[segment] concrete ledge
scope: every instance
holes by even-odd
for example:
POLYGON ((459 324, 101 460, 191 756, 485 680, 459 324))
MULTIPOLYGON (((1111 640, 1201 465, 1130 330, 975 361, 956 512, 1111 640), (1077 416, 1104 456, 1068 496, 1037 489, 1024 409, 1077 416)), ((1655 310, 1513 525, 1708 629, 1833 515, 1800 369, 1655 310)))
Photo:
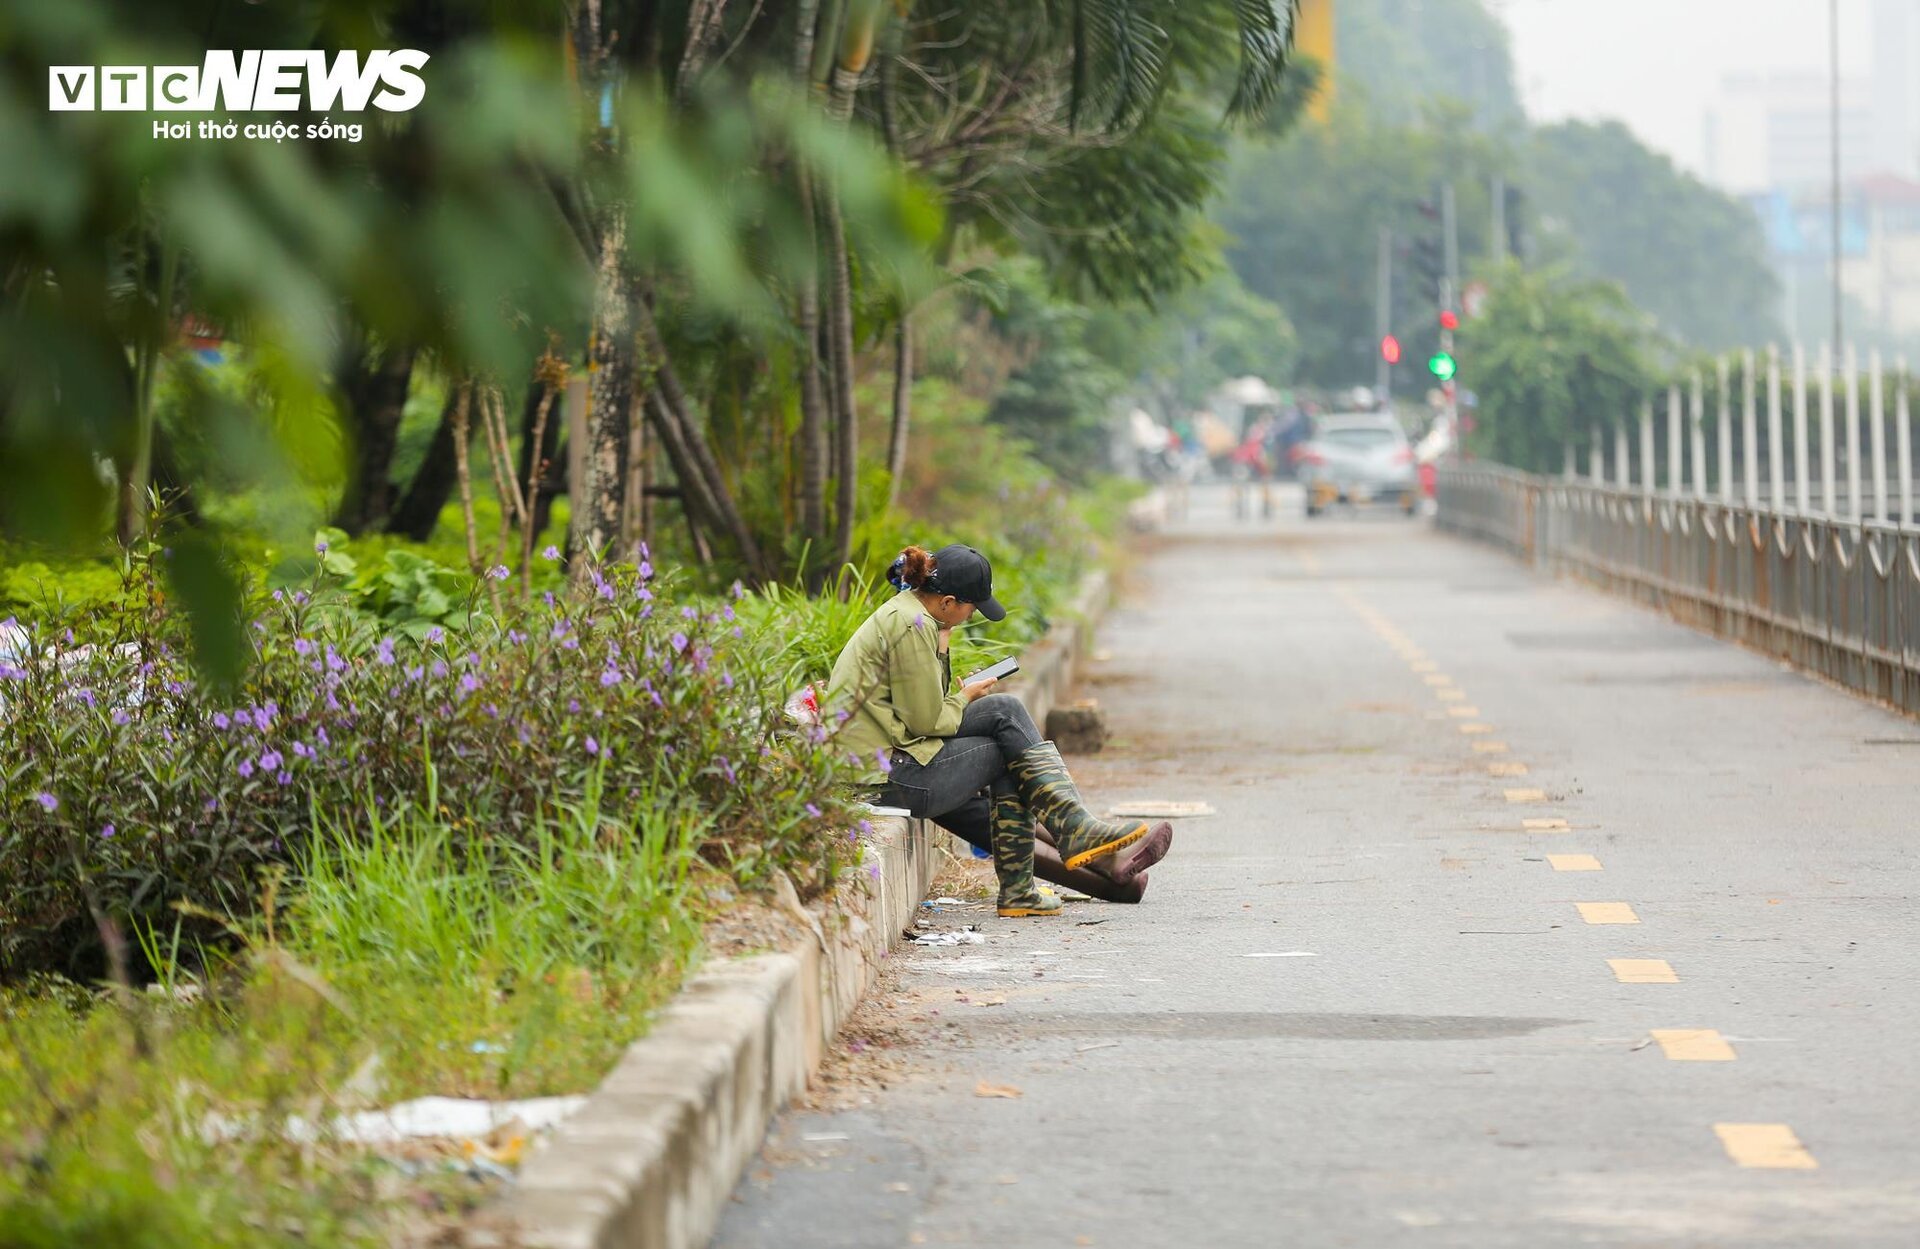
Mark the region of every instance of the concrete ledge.
MULTIPOLYGON (((839 1029, 877 977, 879 965, 926 897, 943 848, 965 854, 964 845, 926 821, 876 819, 865 867, 842 886, 824 923, 784 951, 724 961, 695 974, 661 1013, 647 1036, 633 1043, 581 1110, 525 1162, 514 1185, 465 1238, 474 1249, 693 1249, 708 1244, 737 1181, 763 1142, 769 1121, 805 1089, 839 1029)), ((1104 573, 1088 577, 1069 614, 1022 656, 1022 673, 1013 688, 1039 723, 1069 688, 1111 594, 1104 573)))

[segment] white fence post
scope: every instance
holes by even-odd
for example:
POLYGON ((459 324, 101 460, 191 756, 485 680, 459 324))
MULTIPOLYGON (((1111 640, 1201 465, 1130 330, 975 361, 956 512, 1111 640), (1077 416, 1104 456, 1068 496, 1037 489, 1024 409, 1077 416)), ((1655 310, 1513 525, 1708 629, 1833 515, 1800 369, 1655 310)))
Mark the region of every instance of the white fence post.
POLYGON ((1693 374, 1689 398, 1689 417, 1690 451, 1693 491, 1696 498, 1703 500, 1707 497, 1707 472, 1703 420, 1704 397, 1701 375, 1697 369, 1693 374))
POLYGON ((1602 487, 1605 483, 1603 434, 1597 425, 1593 430, 1589 458, 1589 475, 1593 485, 1602 487))
POLYGON ((1630 458, 1628 452, 1628 439, 1625 425, 1615 426, 1615 459, 1616 483, 1621 490, 1632 489, 1633 479, 1630 458))
POLYGON ((1904 527, 1914 523, 1914 486, 1912 466, 1912 444, 1909 395, 1910 379, 1907 360, 1903 356, 1898 363, 1898 386, 1895 405, 1896 440, 1901 508, 1900 523, 1904 527))
POLYGON ((1875 517, 1883 523, 1892 519, 1886 465, 1885 410, 1881 357, 1878 348, 1873 348, 1869 354, 1870 407, 1870 439, 1875 509, 1875 517))
POLYGON ((1681 427, 1681 402, 1678 384, 1669 386, 1666 411, 1667 455, 1665 482, 1668 491, 1676 497, 1683 492, 1685 479, 1681 427))
POLYGON ((1846 412, 1846 455, 1849 498, 1848 503, 1848 520, 1857 525, 1862 517, 1862 490, 1860 466, 1860 411, 1857 361, 1853 345, 1849 342, 1844 349, 1846 412))
POLYGON ((1794 388, 1795 479, 1798 512, 1804 517, 1810 510, 1809 453, 1806 363, 1804 345, 1796 341, 1793 354, 1794 388))
POLYGON ((1836 484, 1835 464, 1834 397, 1833 352, 1829 344, 1823 343, 1820 349, 1817 368, 1821 384, 1821 405, 1820 410, 1822 477, 1822 511, 1830 519, 1838 518, 1835 506, 1836 484))
POLYGON ((1769 507, 1777 511, 1784 510, 1785 500, 1781 397, 1780 388, 1780 361, 1777 345, 1770 345, 1768 349, 1767 383, 1768 456, 1770 489, 1769 507))
POLYGON ((1716 362, 1718 386, 1718 407, 1716 423, 1718 454, 1718 483, 1720 497, 1723 503, 1731 503, 1733 498, 1733 467, 1732 434, 1730 418, 1729 371, 1727 358, 1723 355, 1716 362))
MULTIPOLYGON (((1642 495, 1651 495, 1654 487, 1652 478, 1653 462, 1653 422, 1651 398, 1645 398, 1642 405, 1639 424, 1639 450, 1641 475, 1640 486, 1642 495)), ((1632 485, 1630 478, 1622 485, 1632 485)), ((1621 447, 1624 452, 1624 440, 1621 447)))
POLYGON ((1753 408, 1753 350, 1750 346, 1740 362, 1741 391, 1740 396, 1740 486, 1748 507, 1759 507, 1761 503, 1761 459, 1755 440, 1755 424, 1753 408))

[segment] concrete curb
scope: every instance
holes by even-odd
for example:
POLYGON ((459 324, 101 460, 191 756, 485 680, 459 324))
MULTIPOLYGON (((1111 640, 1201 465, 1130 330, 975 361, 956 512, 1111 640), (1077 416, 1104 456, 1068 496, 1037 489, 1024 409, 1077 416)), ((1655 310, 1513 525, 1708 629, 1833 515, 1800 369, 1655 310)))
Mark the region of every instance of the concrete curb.
MULTIPOLYGON (((760 1148, 771 1119, 805 1089, 840 1027, 875 980, 881 961, 910 923, 933 879, 943 848, 962 845, 926 820, 877 819, 867 864, 880 874, 859 873, 840 890, 826 924, 785 951, 724 961, 693 976, 573 1117, 524 1164, 513 1187, 466 1236, 473 1249, 695 1249, 708 1243, 739 1177, 760 1148)), ((1016 691, 1039 723, 1069 687, 1110 599, 1109 579, 1098 572, 1085 580, 1070 615, 1024 653, 1016 691)))

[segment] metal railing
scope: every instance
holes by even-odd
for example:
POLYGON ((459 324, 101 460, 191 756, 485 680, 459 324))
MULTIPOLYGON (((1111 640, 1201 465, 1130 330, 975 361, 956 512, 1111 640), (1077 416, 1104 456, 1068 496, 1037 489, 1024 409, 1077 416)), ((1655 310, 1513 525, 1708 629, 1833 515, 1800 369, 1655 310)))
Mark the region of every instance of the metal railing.
POLYGON ((1533 476, 1498 467, 1465 466, 1441 470, 1438 480, 1438 522, 1443 529, 1493 543, 1540 567, 1580 578, 1662 609, 1681 621, 1743 643, 1920 716, 1920 527, 1891 520, 1838 518, 1721 499, 1533 476))

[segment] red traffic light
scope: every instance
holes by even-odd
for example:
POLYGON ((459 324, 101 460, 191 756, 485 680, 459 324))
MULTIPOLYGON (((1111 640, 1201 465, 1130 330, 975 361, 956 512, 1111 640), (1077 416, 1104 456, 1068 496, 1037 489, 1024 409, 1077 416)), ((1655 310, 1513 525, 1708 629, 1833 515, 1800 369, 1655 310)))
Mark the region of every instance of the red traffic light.
POLYGON ((1443 329, 1451 331, 1457 329, 1459 322, 1458 317, 1452 310, 1443 310, 1440 314, 1440 324, 1443 329))
POLYGON ((1381 354, 1384 361, 1390 365, 1399 363, 1401 356, 1401 346, 1397 338, 1391 334, 1382 338, 1380 345, 1381 354))

